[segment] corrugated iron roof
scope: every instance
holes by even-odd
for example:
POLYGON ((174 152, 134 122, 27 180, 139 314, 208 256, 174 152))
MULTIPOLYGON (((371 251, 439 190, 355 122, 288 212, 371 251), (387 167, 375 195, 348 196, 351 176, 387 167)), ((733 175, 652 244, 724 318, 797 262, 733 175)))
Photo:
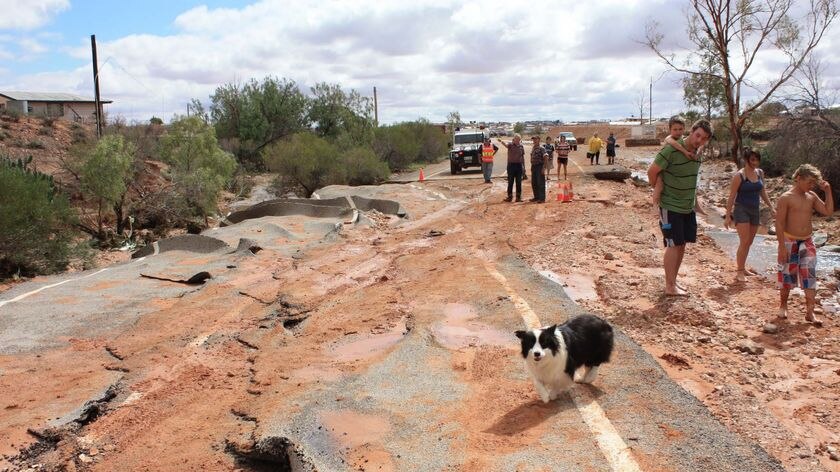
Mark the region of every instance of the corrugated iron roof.
MULTIPOLYGON (((0 95, 12 100, 20 101, 24 100, 29 101, 56 102, 86 102, 93 103, 95 99, 67 93, 26 92, 18 92, 12 91, 8 92, 4 91, 0 91, 0 95)), ((109 100, 101 100, 102 103, 113 103, 109 100)))

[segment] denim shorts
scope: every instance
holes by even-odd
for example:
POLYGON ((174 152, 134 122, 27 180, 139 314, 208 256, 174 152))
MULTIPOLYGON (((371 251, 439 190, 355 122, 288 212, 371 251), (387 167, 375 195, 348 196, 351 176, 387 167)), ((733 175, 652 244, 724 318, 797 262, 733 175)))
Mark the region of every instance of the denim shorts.
POLYGON ((759 208, 743 205, 736 203, 734 208, 733 215, 734 222, 737 224, 742 223, 748 223, 757 227, 760 223, 759 212, 759 208))

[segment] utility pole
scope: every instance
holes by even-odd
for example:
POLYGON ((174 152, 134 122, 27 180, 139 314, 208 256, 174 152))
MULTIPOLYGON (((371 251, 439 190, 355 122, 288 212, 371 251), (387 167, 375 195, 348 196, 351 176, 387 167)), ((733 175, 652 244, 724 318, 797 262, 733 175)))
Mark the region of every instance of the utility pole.
POLYGON ((97 137, 101 139, 102 133, 102 112, 100 99, 100 95, 98 71, 98 66, 96 44, 95 35, 91 35, 92 60, 93 68, 93 73, 95 93, 96 122, 97 128, 97 137))
POLYGON ((377 90, 375 86, 373 87, 374 99, 375 123, 376 127, 378 127, 378 109, 377 90))
POLYGON ((649 98, 649 112, 650 124, 654 123, 653 122, 652 117, 652 86, 653 82, 651 77, 650 81, 649 98))

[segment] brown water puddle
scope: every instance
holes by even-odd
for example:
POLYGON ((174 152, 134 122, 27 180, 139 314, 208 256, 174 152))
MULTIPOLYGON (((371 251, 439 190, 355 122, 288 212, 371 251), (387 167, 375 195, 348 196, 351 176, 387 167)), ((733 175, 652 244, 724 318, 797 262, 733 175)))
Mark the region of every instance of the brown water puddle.
POLYGON ((319 413, 320 422, 333 438, 343 449, 347 449, 347 461, 354 469, 363 470, 392 471, 396 470, 392 455, 382 447, 382 441, 391 430, 391 425, 387 418, 346 410, 340 411, 323 411, 319 413))
POLYGON ((349 362, 359 360, 368 359, 383 353, 403 339, 407 331, 405 321, 401 321, 384 333, 380 334, 359 335, 355 334, 348 335, 349 340, 324 347, 325 352, 328 356, 341 362, 349 362))
POLYGON ((464 304, 448 304, 443 308, 444 320, 434 323, 430 328, 433 336, 438 343, 444 347, 451 349, 460 349, 479 345, 509 347, 514 344, 510 334, 487 325, 472 320, 478 317, 472 306, 464 304))

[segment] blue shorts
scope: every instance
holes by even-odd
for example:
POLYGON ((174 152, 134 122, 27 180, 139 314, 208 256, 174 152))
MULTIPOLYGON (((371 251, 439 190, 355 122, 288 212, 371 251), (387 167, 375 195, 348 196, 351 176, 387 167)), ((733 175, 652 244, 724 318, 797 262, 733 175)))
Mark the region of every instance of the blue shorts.
POLYGON ((696 213, 692 211, 691 213, 685 214, 675 212, 660 207, 660 226, 663 236, 663 240, 665 247, 684 246, 687 242, 696 243, 697 228, 696 213))

